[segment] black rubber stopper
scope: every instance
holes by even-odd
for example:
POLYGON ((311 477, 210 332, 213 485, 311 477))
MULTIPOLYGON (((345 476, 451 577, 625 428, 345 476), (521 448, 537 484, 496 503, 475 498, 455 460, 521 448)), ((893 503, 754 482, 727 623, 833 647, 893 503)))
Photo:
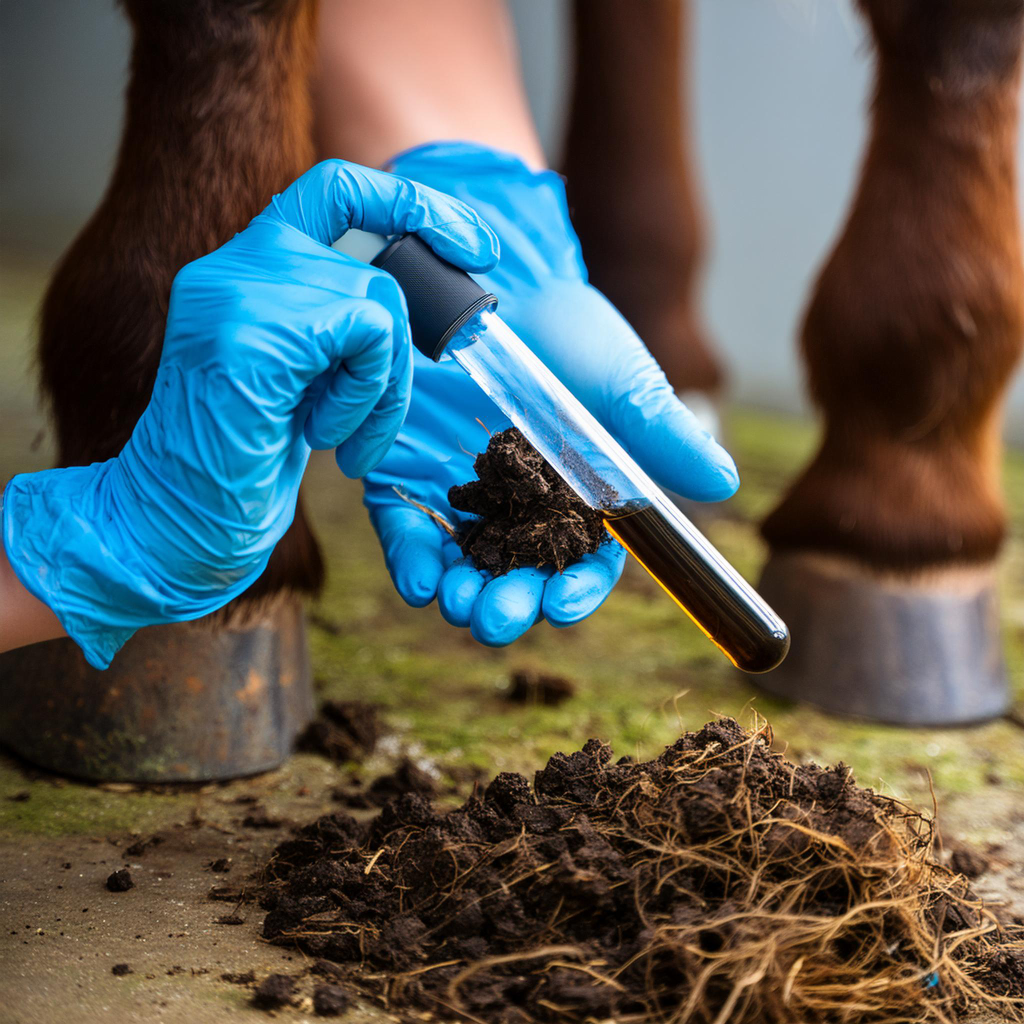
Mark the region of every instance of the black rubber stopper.
POLYGON ((423 354, 436 361, 452 337, 475 313, 484 308, 497 305, 497 298, 480 287, 467 273, 440 257, 415 234, 407 234, 391 243, 373 259, 372 265, 389 273, 397 280, 406 297, 413 342, 423 354))

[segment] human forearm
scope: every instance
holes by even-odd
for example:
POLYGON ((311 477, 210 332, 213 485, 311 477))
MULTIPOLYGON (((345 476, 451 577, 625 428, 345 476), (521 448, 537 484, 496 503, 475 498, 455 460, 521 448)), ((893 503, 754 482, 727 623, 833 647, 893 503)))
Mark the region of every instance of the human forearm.
POLYGON ((63 636, 65 632, 53 611, 29 592, 14 573, 7 556, 6 547, 0 541, 0 653, 17 647, 63 636))
POLYGON ((503 0, 336 0, 321 6, 319 71, 315 89, 316 138, 322 157, 341 157, 377 167, 399 152, 426 142, 455 139, 481 143, 515 153, 533 167, 544 167, 545 160, 523 90, 513 31, 503 0))

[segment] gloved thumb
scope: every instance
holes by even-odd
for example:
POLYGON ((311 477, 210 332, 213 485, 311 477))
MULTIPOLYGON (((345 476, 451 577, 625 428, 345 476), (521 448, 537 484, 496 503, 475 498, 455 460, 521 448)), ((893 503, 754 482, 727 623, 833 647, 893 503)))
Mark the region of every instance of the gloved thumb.
POLYGON ((328 160, 314 166, 273 199, 261 216, 270 217, 298 229, 322 244, 331 245, 351 227, 384 235, 415 232, 439 255, 468 272, 486 272, 497 264, 499 248, 497 237, 470 207, 447 195, 398 176, 340 160, 328 160))

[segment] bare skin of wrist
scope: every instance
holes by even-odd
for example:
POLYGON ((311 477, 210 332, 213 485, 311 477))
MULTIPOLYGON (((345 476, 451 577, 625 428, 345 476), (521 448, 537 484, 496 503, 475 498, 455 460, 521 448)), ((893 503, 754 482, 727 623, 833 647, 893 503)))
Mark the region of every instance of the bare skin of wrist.
POLYGON ((515 34, 503 0, 333 0, 320 6, 319 68, 315 89, 316 137, 320 158, 337 157, 372 166, 382 166, 389 158, 410 147, 434 141, 456 140, 475 142, 512 152, 537 169, 547 166, 521 82, 515 34))
POLYGON ((65 632, 59 621, 51 609, 32 595, 22 584, 10 566, 5 546, 0 545, 0 653, 24 645, 64 636, 65 632))

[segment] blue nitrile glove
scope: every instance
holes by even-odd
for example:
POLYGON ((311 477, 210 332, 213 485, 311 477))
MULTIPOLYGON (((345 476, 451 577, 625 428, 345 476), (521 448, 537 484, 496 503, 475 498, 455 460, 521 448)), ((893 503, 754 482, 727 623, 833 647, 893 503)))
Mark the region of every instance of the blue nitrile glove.
MULTIPOLYGON (((498 313, 657 481, 670 490, 696 500, 722 500, 735 492, 739 481, 733 461, 678 400, 663 373, 628 323, 598 291, 589 285, 578 242, 569 219, 562 180, 553 171, 534 172, 515 156, 471 144, 438 142, 400 154, 390 166, 396 172, 464 200, 496 231, 502 247, 497 267, 477 280, 499 298, 498 313)), ((446 503, 449 486, 474 479, 473 458, 487 445, 488 433, 508 427, 508 421, 455 362, 433 363, 416 352, 413 396, 406 422, 390 452, 365 481, 365 498, 396 588, 408 603, 422 607, 437 597, 442 614, 452 625, 469 626, 476 640, 495 646, 511 643, 542 617, 555 626, 569 626, 594 612, 620 577, 626 553, 613 540, 558 575, 549 570, 519 569, 493 580, 460 557, 458 548, 430 517, 401 499, 394 489, 456 523, 460 516, 446 503)))
POLYGON ((363 476, 388 450, 405 416, 411 384, 411 342, 404 298, 392 277, 329 248, 351 225, 380 233, 415 231, 443 257, 468 270, 486 270, 497 258, 494 235, 458 201, 389 174, 331 160, 304 174, 226 245, 180 270, 173 284, 163 349, 151 400, 119 457, 103 463, 17 476, 7 485, 3 506, 3 537, 10 564, 26 588, 50 607, 94 667, 105 668, 120 646, 142 625, 199 618, 225 604, 255 581, 293 518, 299 485, 311 449, 337 448, 338 465, 349 476, 363 476))

